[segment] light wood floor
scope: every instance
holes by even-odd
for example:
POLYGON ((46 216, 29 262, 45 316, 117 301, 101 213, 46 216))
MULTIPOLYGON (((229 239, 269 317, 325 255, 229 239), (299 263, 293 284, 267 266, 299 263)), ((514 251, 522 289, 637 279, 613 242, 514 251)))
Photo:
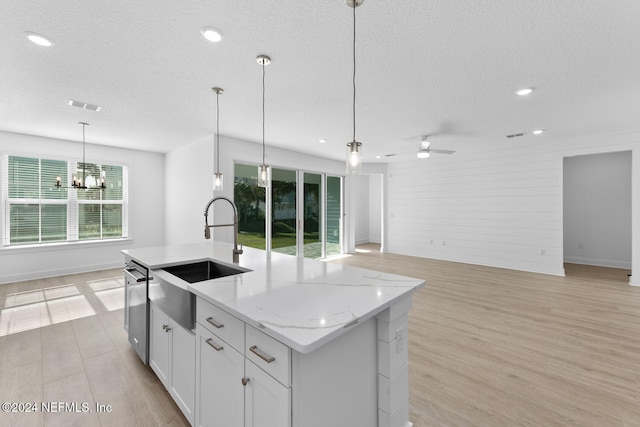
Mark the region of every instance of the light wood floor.
POLYGON ((421 278, 428 284, 415 294, 409 320, 410 394, 410 419, 418 426, 640 426, 640 288, 628 286, 627 270, 571 265, 565 265, 566 278, 380 253, 374 251, 342 259, 342 263, 421 278))
MULTIPOLYGON (((427 285, 416 293, 409 318, 410 396, 410 417, 416 426, 640 426, 640 288, 629 287, 625 270, 566 265, 566 278, 380 253, 373 246, 361 246, 372 251, 331 261, 426 279, 427 285)), ((0 286, 0 402, 97 402, 114 406, 112 413, 67 414, 62 413, 0 414, 0 426, 33 425, 189 425, 150 369, 142 365, 129 345, 122 326, 123 312, 116 304, 122 293, 120 269, 0 286)))
POLYGON ((158 426, 189 426, 187 422, 151 369, 143 365, 129 343, 123 327, 124 288, 121 268, 90 273, 0 285, 0 382, 0 402, 66 402, 87 403, 93 412, 87 413, 0 413, 0 426, 158 426), (111 405, 113 411, 97 413, 95 403, 111 405))

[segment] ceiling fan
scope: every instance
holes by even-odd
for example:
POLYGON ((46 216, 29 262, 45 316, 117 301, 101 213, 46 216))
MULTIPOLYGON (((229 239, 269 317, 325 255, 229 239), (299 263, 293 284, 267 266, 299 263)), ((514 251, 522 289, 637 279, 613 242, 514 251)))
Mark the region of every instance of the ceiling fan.
MULTIPOLYGON (((416 154, 418 158, 426 158, 430 157, 431 153, 444 154, 452 154, 456 152, 453 150, 446 150, 434 149, 430 148, 431 142, 428 140, 429 136, 423 136, 416 154)), ((413 152, 398 153, 394 153, 386 154, 385 157, 393 157, 399 155, 409 154, 414 153, 413 152)))

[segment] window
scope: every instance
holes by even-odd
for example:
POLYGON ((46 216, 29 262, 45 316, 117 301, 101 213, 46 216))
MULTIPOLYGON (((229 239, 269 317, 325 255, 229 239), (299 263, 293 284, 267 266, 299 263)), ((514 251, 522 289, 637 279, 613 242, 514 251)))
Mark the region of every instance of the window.
POLYGON ((3 246, 8 246, 84 240, 97 240, 127 237, 127 167, 119 165, 107 165, 6 155, 3 159, 2 195, 4 218, 3 246), (72 171, 74 176, 85 177, 88 186, 105 180, 106 189, 68 189, 65 184, 72 181, 72 171), (62 187, 55 186, 57 177, 61 177, 62 187))

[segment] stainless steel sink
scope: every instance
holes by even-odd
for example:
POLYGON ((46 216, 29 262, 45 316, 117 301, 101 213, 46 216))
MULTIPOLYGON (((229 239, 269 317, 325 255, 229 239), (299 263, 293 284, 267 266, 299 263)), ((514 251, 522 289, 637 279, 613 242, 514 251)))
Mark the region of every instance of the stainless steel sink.
POLYGON ((154 278, 148 285, 148 297, 166 314, 189 331, 195 327, 195 295, 190 292, 184 283, 171 278, 170 274, 188 283, 194 283, 252 271, 247 269, 231 266, 209 260, 202 261, 172 266, 152 271, 154 278))
POLYGON ((164 268, 165 271, 189 283, 193 283, 229 276, 243 273, 250 270, 233 267, 227 265, 207 260, 188 264, 178 265, 164 268))

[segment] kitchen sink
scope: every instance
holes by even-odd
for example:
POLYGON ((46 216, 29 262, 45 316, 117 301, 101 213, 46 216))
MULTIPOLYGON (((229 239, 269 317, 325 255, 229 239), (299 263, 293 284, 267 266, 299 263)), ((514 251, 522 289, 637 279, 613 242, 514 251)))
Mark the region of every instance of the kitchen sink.
POLYGON ((250 271, 250 270, 237 267, 233 267, 225 264, 214 262, 209 260, 192 263, 173 266, 164 268, 163 270, 189 283, 193 283, 234 275, 244 273, 250 271))

